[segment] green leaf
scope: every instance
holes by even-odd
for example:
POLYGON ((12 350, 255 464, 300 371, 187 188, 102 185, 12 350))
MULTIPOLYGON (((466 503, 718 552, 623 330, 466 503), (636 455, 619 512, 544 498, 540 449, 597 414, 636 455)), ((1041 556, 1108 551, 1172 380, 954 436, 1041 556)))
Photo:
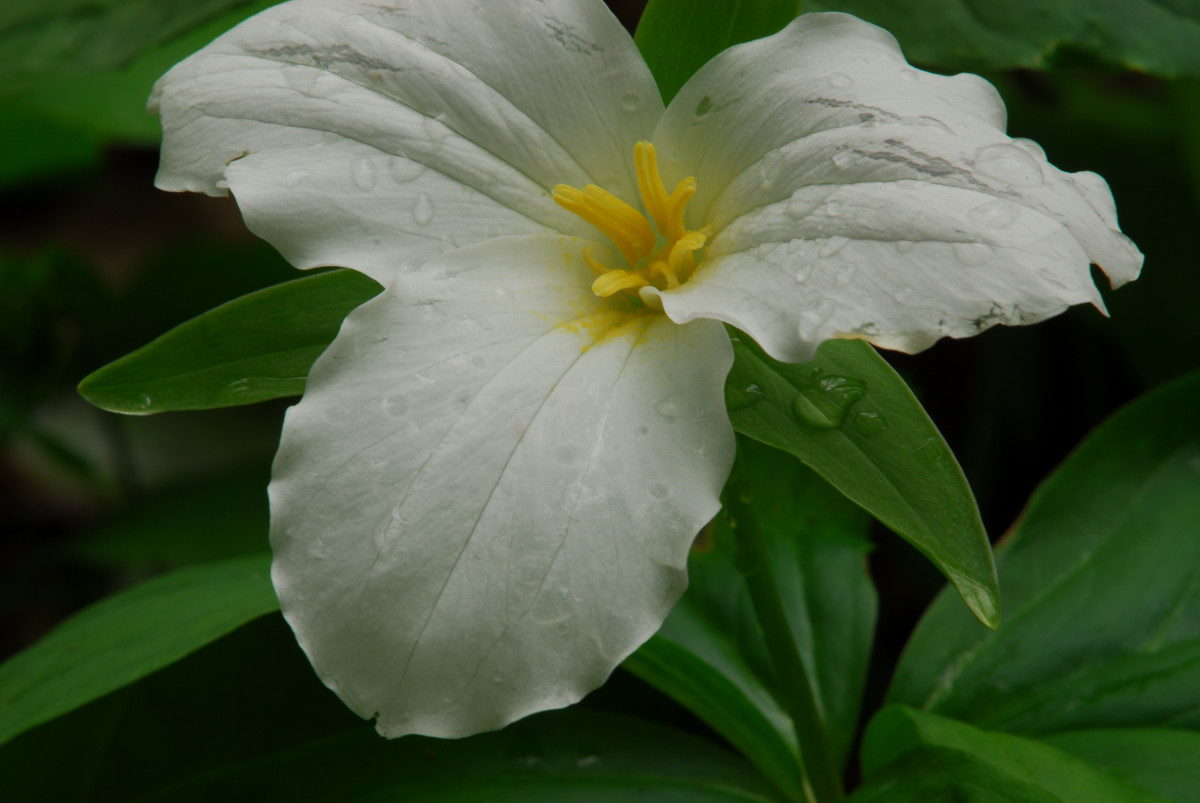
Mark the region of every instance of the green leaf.
POLYGON ((0 68, 9 80, 56 71, 86 72, 117 67, 146 50, 167 41, 231 8, 247 4, 250 0, 54 0, 8 0, 0 9, 0 68))
POLYGON ((248 621, 275 609, 278 604, 267 576, 266 557, 256 556, 175 571, 110 597, 69 618, 39 642, 0 665, 0 745, 28 729, 71 710, 161 668, 248 621))
POLYGON ((770 359, 746 335, 735 337, 735 363, 725 386, 731 418, 737 431, 797 456, 841 492, 919 549, 953 582, 974 614, 992 628, 999 622, 999 596, 991 550, 972 492, 950 449, 906 384, 870 345, 858 340, 833 340, 821 345, 813 362, 790 366, 770 359))
POLYGON ((1102 729, 1070 732, 1047 737, 1044 741, 1103 769, 1126 784, 1167 800, 1191 803, 1200 799, 1200 734, 1186 731, 1147 728, 1143 729, 1102 729))
POLYGON ((142 348, 89 375, 79 384, 79 392, 91 403, 113 412, 145 414, 176 410, 192 410, 245 404, 302 393, 310 365, 331 341, 346 314, 379 291, 378 283, 354 271, 339 270, 302 278, 243 296, 182 324, 142 348))
POLYGON ((802 0, 727 0, 716 5, 710 0, 649 0, 637 27, 635 41, 655 78, 665 102, 669 102, 690 77, 713 56, 733 45, 772 34, 790 22, 800 11, 802 0))
MULTIPOLYGON (((867 518, 815 476, 787 456, 749 441, 742 441, 733 485, 752 494, 750 508, 770 547, 769 567, 781 594, 798 649, 817 688, 815 693, 825 712, 828 736, 839 765, 844 765, 855 732, 875 621, 876 598, 865 568, 867 518)), ((701 539, 689 562, 689 589, 657 635, 625 662, 624 666, 692 710, 747 756, 788 795, 799 797, 798 750, 790 719, 779 700, 787 691, 778 684, 746 590, 746 580, 734 565, 736 546, 728 521, 722 518, 701 539)))
POLYGON ((1033 495, 1028 510, 1000 552, 1000 573, 1010 614, 1004 627, 992 634, 973 627, 945 594, 936 601, 917 628, 896 673, 889 699, 995 729, 1032 735, 1096 727, 1200 727, 1200 538, 1200 372, 1136 400, 1097 429, 1033 495))
POLYGON ((864 736, 862 760, 865 785, 850 799, 855 803, 882 801, 900 803, 936 800, 1007 801, 1018 803, 1148 803, 1157 799, 1066 753, 1034 740, 981 730, 954 720, 894 705, 875 715, 864 736))
MULTIPOLYGON (((41 115, 54 127, 73 131, 76 140, 97 149, 99 140, 129 144, 157 144, 161 135, 159 120, 147 111, 146 104, 154 83, 170 68, 249 16, 275 4, 275 0, 230 0, 230 10, 193 27, 164 43, 144 51, 128 62, 82 73, 60 71, 45 75, 30 76, 19 84, 0 87, 0 92, 13 102, 41 115)), ((47 146, 29 139, 29 144, 41 150, 47 146)))
POLYGON ((1058 65, 1101 63, 1167 77, 1200 76, 1200 6, 1190 0, 1008 0, 1004 2, 981 2, 977 0, 809 0, 805 11, 846 11, 884 27, 897 36, 911 60, 943 67, 1044 69, 1058 65))
POLYGON ((743 760, 704 740, 629 717, 589 713, 577 708, 536 716, 496 733, 466 740, 406 739, 385 741, 321 685, 280 616, 268 616, 248 624, 169 667, 26 734, 0 749, 0 779, 6 798, 25 802, 167 800, 443 800, 573 800, 572 789, 585 799, 636 798, 651 800, 758 801, 771 799, 770 788, 743 760))
POLYGON ((653 801, 767 801, 777 799, 762 779, 739 758, 695 736, 632 718, 575 711, 544 714, 498 731, 458 741, 411 737, 391 743, 363 729, 292 748, 255 762, 218 771, 167 788, 142 800, 175 802, 223 800, 355 801, 362 800, 449 801, 624 801, 632 798, 653 801))

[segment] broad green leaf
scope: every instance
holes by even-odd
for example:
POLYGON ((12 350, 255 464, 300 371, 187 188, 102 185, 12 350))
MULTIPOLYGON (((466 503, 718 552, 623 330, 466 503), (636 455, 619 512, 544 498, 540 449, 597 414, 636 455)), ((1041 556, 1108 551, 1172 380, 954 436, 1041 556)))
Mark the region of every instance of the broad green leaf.
POLYGON ((863 787, 850 799, 856 803, 879 801, 898 803, 938 800, 1005 801, 1012 803, 1147 803, 1158 799, 1122 782, 1095 767, 1060 750, 1031 739, 981 730, 954 720, 894 705, 877 714, 867 728, 862 750, 863 787))
POLYGON ((142 348, 89 375, 79 384, 79 392, 91 403, 114 412, 144 414, 247 404, 302 393, 310 365, 334 337, 345 315, 379 291, 378 283, 354 271, 338 270, 294 280, 235 299, 173 329, 142 348))
POLYGON ((1031 735, 1100 727, 1200 727, 1200 485, 1200 372, 1134 401, 1097 429, 1040 487, 1000 553, 1000 573, 1009 613, 1005 626, 993 634, 974 627, 945 593, 935 602, 918 627, 896 673, 889 699, 995 729, 1031 735))
POLYGON ((782 364, 769 358, 746 336, 735 337, 735 363, 725 387, 733 426, 743 434, 793 454, 839 490, 925 554, 955 585, 969 607, 982 622, 994 628, 999 620, 999 597, 991 551, 972 492, 950 449, 906 384, 871 346, 858 340, 836 340, 823 343, 813 361, 797 365, 782 364))
POLYGON ((1167 77, 1200 77, 1200 6, 1190 0, 1007 0, 1003 2, 981 2, 977 0, 808 0, 805 11, 846 11, 886 28, 898 37, 908 57, 917 62, 956 68, 1022 68, 1037 69, 1081 63, 1101 63, 1167 77))
POLYGON ((29 76, 58 71, 81 73, 120 66, 144 51, 169 40, 232 8, 247 4, 250 0, 8 0, 0 9, 0 66, 8 81, 18 81, 29 76))
POLYGON ((1191 803, 1200 799, 1200 734, 1187 731, 1145 728, 1141 729, 1101 729, 1070 732, 1046 737, 1044 741, 1103 769, 1126 784, 1167 800, 1191 803))
MULTIPOLYGON (((867 518, 819 479, 786 455, 743 439, 733 482, 739 493, 749 494, 749 507, 771 547, 770 564, 799 651, 816 686, 816 695, 824 710, 829 738, 838 763, 844 764, 854 736, 875 621, 876 599, 865 567, 867 518)), ((793 796, 800 795, 796 740, 771 663, 746 590, 746 578, 736 569, 734 536, 726 519, 719 519, 710 533, 703 535, 689 562, 689 589, 657 635, 623 665, 689 708, 749 757, 778 787, 793 796)))
POLYGON ((498 731, 458 741, 411 737, 389 743, 365 728, 289 749, 252 763, 214 772, 167 788, 141 800, 180 803, 188 801, 283 799, 290 801, 358 801, 362 800, 535 802, 644 800, 651 801, 768 801, 777 799, 765 782, 739 758, 695 736, 632 718, 575 711, 543 714, 498 731))
POLYGON ((725 0, 717 4, 709 0, 649 0, 637 27, 635 41, 655 78, 665 102, 669 102, 689 78, 714 55, 736 44, 770 35, 781 29, 800 12, 804 0, 725 0))
POLYGON ((261 555, 175 571, 109 597, 68 619, 40 641, 0 665, 0 745, 20 733, 119 688, 170 663, 252 619, 277 608, 278 604, 267 576, 267 559, 261 555))
POLYGON ((0 749, 0 784, 5 798, 25 802, 167 800, 429 800, 456 793, 455 800, 573 799, 567 786, 592 793, 587 799, 609 799, 603 795, 652 800, 771 800, 768 785, 741 759, 707 741, 629 717, 591 714, 578 708, 534 717, 502 731, 470 740, 382 739, 320 684, 280 616, 266 616, 122 690, 23 735, 0 749))
MULTIPOLYGON (((76 140, 98 150, 99 140, 129 144, 157 144, 161 135, 159 120, 147 111, 146 104, 154 82, 170 68, 249 16, 275 4, 274 0, 232 0, 226 4, 231 10, 207 20, 159 46, 148 49, 129 61, 108 69, 90 70, 82 74, 69 72, 29 77, 18 84, 0 88, 0 92, 12 102, 39 114, 54 127, 72 131, 76 140)), ((29 141, 41 149, 47 145, 29 141)), ((0 177, 4 165, 0 161, 0 177)))
POLYGON ((357 729, 372 733, 372 728, 345 707, 316 677, 281 615, 267 615, 250 622, 145 677, 16 737, 0 748, 0 799, 30 803, 129 801, 191 777, 260 758, 300 744, 357 729))

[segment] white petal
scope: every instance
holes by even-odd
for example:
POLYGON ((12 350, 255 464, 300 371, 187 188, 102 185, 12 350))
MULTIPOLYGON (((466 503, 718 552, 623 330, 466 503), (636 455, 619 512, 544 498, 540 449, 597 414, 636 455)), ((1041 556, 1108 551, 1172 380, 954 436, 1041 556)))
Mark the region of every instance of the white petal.
POLYGON ((593 181, 632 198, 631 146, 648 135, 663 110, 655 84, 626 32, 599 0, 508 0, 503 3, 462 0, 291 0, 251 18, 169 72, 156 87, 150 106, 162 115, 164 140, 158 186, 172 191, 234 192, 251 229, 275 245, 298 268, 335 264, 357 269, 383 281, 403 263, 416 264, 449 249, 501 235, 554 231, 586 233, 586 226, 552 202, 548 190, 560 182, 577 185, 593 181))
POLYGON ((1112 198, 1102 179, 1091 173, 1066 174, 1049 165, 1037 144, 1004 135, 1004 108, 995 90, 976 75, 941 76, 909 68, 890 34, 847 14, 804 15, 777 35, 728 50, 704 67, 674 99, 656 133, 656 141, 670 157, 671 173, 697 175, 699 185, 692 225, 712 225, 717 232, 695 277, 678 290, 662 294, 665 311, 677 322, 712 316, 745 329, 778 359, 805 360, 823 339, 860 335, 882 346, 916 352, 943 336, 966 337, 997 323, 1032 323, 1080 302, 1102 303, 1090 277, 1089 263, 1100 264, 1117 286, 1138 276, 1142 255, 1118 230, 1112 198))
POLYGON ((288 413, 271 489, 274 580, 287 617, 322 679, 362 716, 378 715, 378 730, 389 737, 412 732, 452 738, 497 727, 533 712, 568 705, 601 683, 620 661, 654 632, 683 589, 687 551, 698 530, 715 514, 734 448, 721 387, 733 359, 724 329, 712 320, 679 327, 660 314, 643 314, 612 330, 613 317, 591 292, 579 241, 553 235, 501 238, 437 258, 418 272, 398 275, 392 287, 350 315, 337 339, 313 369, 304 399, 288 413))

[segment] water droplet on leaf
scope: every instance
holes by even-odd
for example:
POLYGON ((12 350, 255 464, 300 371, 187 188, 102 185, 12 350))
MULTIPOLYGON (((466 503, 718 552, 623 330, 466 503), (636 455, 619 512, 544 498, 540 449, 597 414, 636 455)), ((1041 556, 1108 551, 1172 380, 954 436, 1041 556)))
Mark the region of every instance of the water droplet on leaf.
POLYGON ((886 419, 880 414, 868 412, 860 412, 855 415, 853 419, 853 425, 856 430, 862 434, 869 436, 874 435, 886 429, 888 425, 886 419))
POLYGON ((803 424, 820 429, 831 429, 840 425, 845 419, 851 407, 866 394, 866 385, 863 381, 848 377, 832 375, 819 378, 815 375, 810 381, 806 382, 794 399, 792 406, 794 414, 803 424))
POLYGON ((726 385, 725 395, 726 407, 729 412, 745 409, 761 401, 767 394, 756 383, 742 387, 726 385))

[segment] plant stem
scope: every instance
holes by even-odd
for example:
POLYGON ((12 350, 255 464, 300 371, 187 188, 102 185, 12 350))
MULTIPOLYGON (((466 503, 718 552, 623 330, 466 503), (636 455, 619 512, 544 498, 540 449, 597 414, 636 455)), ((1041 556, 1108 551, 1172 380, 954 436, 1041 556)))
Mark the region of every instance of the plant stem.
POLYGON ((799 653, 781 601, 774 575, 769 569, 767 542, 752 516, 749 505, 739 497, 735 487, 727 490, 726 507, 733 517, 738 547, 738 568, 745 578, 754 610, 765 640, 800 748, 802 782, 809 803, 831 803, 842 800, 844 795, 838 770, 833 760, 826 735, 825 717, 815 696, 808 672, 799 653))

